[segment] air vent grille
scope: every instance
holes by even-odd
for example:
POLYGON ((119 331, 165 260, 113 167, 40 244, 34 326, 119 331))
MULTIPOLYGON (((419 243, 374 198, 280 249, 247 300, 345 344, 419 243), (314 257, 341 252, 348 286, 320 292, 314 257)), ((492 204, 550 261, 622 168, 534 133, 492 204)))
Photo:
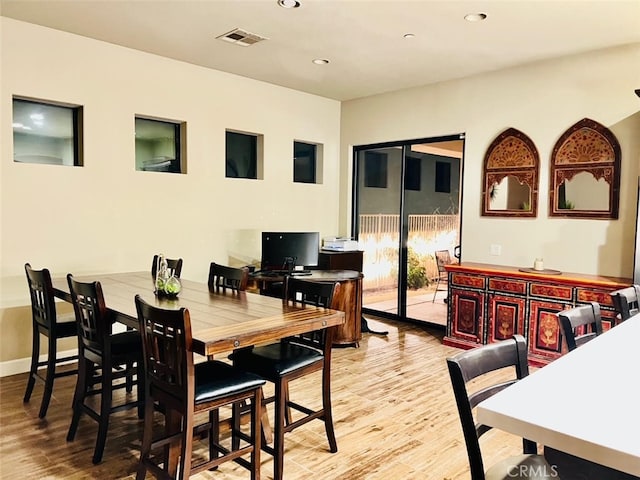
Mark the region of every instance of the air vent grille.
POLYGON ((267 38, 258 35, 238 28, 236 28, 224 34, 215 38, 241 46, 250 46, 267 39, 267 38))

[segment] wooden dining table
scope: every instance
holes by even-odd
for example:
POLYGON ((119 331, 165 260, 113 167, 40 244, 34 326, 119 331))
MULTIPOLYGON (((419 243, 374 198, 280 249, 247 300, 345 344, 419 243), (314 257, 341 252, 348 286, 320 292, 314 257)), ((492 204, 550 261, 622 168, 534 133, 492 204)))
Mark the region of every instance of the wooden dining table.
POLYGON ((640 313, 625 321, 491 397, 477 405, 477 422, 538 442, 548 447, 636 476, 640 476, 640 406, 639 387, 640 351, 638 344, 640 337, 640 313))
MULTIPOLYGON (((278 340, 285 337, 336 326, 345 323, 345 312, 307 305, 303 307, 288 305, 280 299, 247 292, 234 292, 228 289, 210 292, 206 283, 181 279, 182 289, 177 299, 158 298, 154 293, 154 280, 150 272, 128 272, 77 276, 73 278, 80 281, 99 281, 102 287, 106 305, 116 320, 132 328, 137 328, 138 322, 134 298, 137 293, 147 302, 158 307, 169 309, 187 308, 190 312, 194 352, 208 357, 235 349, 278 340)), ((64 300, 72 301, 66 278, 53 278, 54 295, 64 300)))

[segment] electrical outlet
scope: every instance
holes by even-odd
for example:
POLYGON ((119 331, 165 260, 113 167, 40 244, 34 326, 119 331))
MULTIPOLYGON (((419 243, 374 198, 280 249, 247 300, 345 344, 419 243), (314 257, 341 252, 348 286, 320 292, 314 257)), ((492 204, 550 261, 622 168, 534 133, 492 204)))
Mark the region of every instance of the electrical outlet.
POLYGON ((490 249, 491 256, 492 255, 497 256, 501 255, 501 245, 495 244, 491 244, 490 249))

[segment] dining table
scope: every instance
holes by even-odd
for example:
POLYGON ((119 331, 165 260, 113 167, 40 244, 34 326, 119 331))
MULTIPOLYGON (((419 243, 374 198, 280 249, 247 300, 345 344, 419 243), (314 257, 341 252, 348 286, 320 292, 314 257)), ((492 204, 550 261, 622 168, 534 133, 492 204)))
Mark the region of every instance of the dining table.
POLYGON ((477 407, 477 422, 532 440, 543 445, 634 476, 640 476, 640 350, 640 313, 630 318, 480 403, 477 407))
MULTIPOLYGON (((345 312, 311 305, 292 305, 280 299, 244 291, 235 291, 229 288, 215 288, 210 291, 207 284, 180 278, 181 290, 176 298, 155 295, 155 277, 149 272, 137 272, 115 273, 74 276, 75 280, 86 282, 99 281, 102 288, 105 303, 114 320, 130 328, 138 329, 137 313, 134 298, 139 294, 148 304, 167 309, 187 308, 190 314, 193 352, 211 358, 217 354, 227 353, 235 349, 275 341, 290 336, 342 325, 345 321, 345 312)), ((65 301, 72 301, 66 276, 52 279, 54 295, 65 301)), ((272 433, 267 414, 263 407, 261 426, 265 438, 270 441, 272 433)), ((172 469, 176 468, 177 452, 168 455, 172 463, 172 469)), ((177 425, 171 424, 165 428, 176 429, 177 425)), ((177 443, 170 448, 177 449, 177 443)))
MULTIPOLYGON (((310 305, 294 306, 284 302, 280 299, 254 293, 221 288, 210 291, 206 283, 180 278, 182 288, 177 298, 158 297, 154 292, 155 282, 151 272, 110 273, 78 276, 74 275, 74 279, 85 282, 99 281, 103 291, 106 306, 117 321, 131 328, 138 328, 138 322, 134 298, 137 293, 149 304, 166 309, 178 309, 184 307, 189 310, 191 321, 194 353, 210 357, 239 348, 275 341, 290 336, 340 325, 345 321, 345 312, 310 305)), ((66 277, 57 277, 52 280, 55 296, 66 301, 72 302, 66 277)))

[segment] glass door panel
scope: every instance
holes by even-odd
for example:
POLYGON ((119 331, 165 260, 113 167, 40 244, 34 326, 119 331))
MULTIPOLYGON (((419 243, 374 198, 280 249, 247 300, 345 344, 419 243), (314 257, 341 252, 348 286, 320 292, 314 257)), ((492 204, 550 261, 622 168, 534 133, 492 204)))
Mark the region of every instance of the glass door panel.
POLYGON ((358 243, 363 252, 363 307, 393 315, 398 315, 398 274, 400 262, 400 220, 399 216, 401 197, 400 185, 402 164, 402 147, 397 147, 369 149, 358 151, 356 155, 357 175, 356 201, 359 206, 358 219, 358 243))
POLYGON ((461 160, 463 148, 463 140, 413 144, 405 150, 404 209, 407 228, 407 261, 406 318, 442 325, 446 325, 447 306, 447 280, 443 278, 438 282, 439 274, 435 255, 435 251, 446 251, 451 261, 455 260, 454 251, 459 242, 460 234, 460 218, 459 214, 460 196, 461 160))
POLYGON ((364 280, 363 289, 363 308, 365 312, 394 318, 416 320, 438 325, 446 326, 447 304, 447 281, 442 279, 438 284, 438 270, 434 255, 437 250, 447 251, 454 262, 460 237, 460 203, 463 136, 459 135, 411 142, 402 142, 356 147, 354 157, 354 220, 353 230, 357 235, 359 246, 364 252, 363 265, 364 280))

